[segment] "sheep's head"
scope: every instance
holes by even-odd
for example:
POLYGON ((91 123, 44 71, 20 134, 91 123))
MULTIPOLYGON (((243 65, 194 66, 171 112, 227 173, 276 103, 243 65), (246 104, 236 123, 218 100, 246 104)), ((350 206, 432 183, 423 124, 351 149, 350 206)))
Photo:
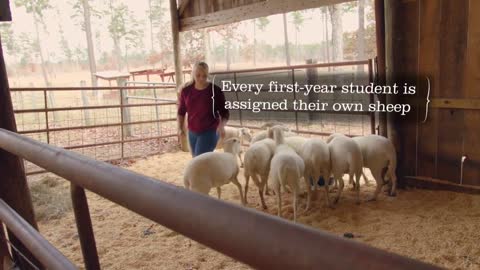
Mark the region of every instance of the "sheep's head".
POLYGON ((274 139, 276 144, 276 145, 283 144, 284 142, 284 135, 285 127, 281 126, 275 126, 269 129, 268 130, 268 137, 274 139))
POLYGON ((241 128, 240 131, 241 135, 245 141, 250 142, 252 139, 252 134, 250 129, 246 128, 241 128))
POLYGON ((330 143, 335 137, 344 136, 346 135, 339 133, 335 133, 331 134, 328 138, 327 136, 326 143, 330 143))
POLYGON ((240 139, 237 137, 233 137, 224 141, 223 144, 224 152, 226 152, 231 153, 235 155, 239 153, 240 151, 240 139))

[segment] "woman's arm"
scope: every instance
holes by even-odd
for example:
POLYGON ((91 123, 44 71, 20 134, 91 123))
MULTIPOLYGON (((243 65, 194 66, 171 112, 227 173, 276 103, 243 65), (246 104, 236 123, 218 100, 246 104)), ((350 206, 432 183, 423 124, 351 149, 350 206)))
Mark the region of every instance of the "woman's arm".
POLYGON ((187 111, 185 99, 185 96, 183 90, 180 93, 178 102, 177 121, 178 130, 180 135, 184 134, 185 132, 184 127, 185 115, 187 111))

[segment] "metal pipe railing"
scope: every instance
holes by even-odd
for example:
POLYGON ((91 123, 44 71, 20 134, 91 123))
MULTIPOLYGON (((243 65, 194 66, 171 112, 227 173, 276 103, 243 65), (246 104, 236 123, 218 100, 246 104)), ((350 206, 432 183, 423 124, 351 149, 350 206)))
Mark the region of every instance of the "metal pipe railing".
MULTIPOLYGON (((48 269, 59 270, 74 269, 78 269, 74 264, 69 261, 66 257, 44 238, 40 234, 37 230, 36 230, 20 216, 7 204, 0 198, 0 221, 4 223, 9 230, 18 238, 40 263, 48 269)), ((0 230, 4 229, 0 225, 0 230)))
POLYGON ((240 69, 234 70, 214 71, 210 72, 211 75, 215 75, 235 73, 244 73, 257 72, 266 71, 264 72, 273 71, 285 70, 298 69, 315 68, 334 67, 347 66, 364 65, 368 65, 368 60, 361 60, 357 61, 351 61, 337 62, 327 63, 311 64, 307 64, 287 66, 271 67, 267 67, 251 69, 240 69))
POLYGON ((10 92, 24 92, 47 91, 71 91, 94 90, 102 90, 100 91, 109 90, 137 90, 160 89, 169 89, 174 88, 171 86, 160 85, 156 86, 118 86, 114 87, 110 86, 106 87, 46 87, 48 88, 42 87, 35 87, 27 88, 23 87, 15 88, 10 88, 10 92))
POLYGON ((301 225, 251 209, 222 201, 197 193, 121 168, 33 140, 27 137, 0 128, 0 148, 19 156, 109 200, 213 249, 258 269, 316 269, 320 268, 331 269, 387 269, 391 270, 404 269, 439 269, 438 267, 394 254, 301 225))

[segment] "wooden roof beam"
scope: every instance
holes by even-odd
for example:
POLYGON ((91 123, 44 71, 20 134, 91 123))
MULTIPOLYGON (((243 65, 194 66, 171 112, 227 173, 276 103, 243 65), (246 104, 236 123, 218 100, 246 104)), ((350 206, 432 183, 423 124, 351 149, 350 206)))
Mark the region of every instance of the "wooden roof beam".
POLYGON ((185 31, 199 29, 214 26, 227 24, 271 15, 284 13, 293 11, 302 10, 351 1, 352 0, 298 0, 294 1, 288 0, 267 0, 265 1, 220 11, 199 16, 184 18, 180 20, 180 31, 185 31))
POLYGON ((180 4, 179 5, 178 12, 178 16, 181 17, 181 16, 190 2, 192 1, 188 0, 181 0, 180 4))

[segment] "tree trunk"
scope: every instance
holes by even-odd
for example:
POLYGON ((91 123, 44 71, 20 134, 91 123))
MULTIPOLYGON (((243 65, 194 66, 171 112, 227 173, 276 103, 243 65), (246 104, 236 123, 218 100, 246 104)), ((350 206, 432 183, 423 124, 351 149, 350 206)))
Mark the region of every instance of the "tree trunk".
POLYGON ((230 53, 231 55, 230 49, 231 51, 231 44, 230 44, 231 42, 229 37, 228 40, 227 40, 225 48, 226 52, 226 70, 230 70, 231 58, 230 60, 231 56, 230 53))
POLYGON ((287 28, 287 22, 286 15, 287 14, 283 13, 283 17, 284 31, 285 49, 286 56, 286 60, 287 66, 289 66, 291 65, 289 49, 288 33, 287 28))
POLYGON ((205 51, 205 61, 208 63, 210 63, 211 55, 211 50, 210 37, 209 32, 205 29, 204 28, 203 32, 205 51))
POLYGON ((333 61, 341 61, 343 58, 343 34, 342 15, 341 6, 337 5, 327 7, 330 13, 332 29, 332 57, 333 61))
POLYGON ((256 66, 256 19, 254 19, 253 22, 253 65, 256 66))
MULTIPOLYGON (((325 62, 328 63, 330 62, 330 51, 329 40, 328 21, 328 14, 326 6, 323 10, 324 28, 324 35, 325 53, 325 62)), ((328 69, 330 72, 330 67, 328 69)))
POLYGON ((295 28, 295 58, 294 60, 298 61, 299 59, 298 41, 298 31, 296 27, 295 28))
POLYGON ((115 54, 116 58, 116 62, 117 70, 120 71, 121 71, 123 67, 122 62, 122 56, 120 46, 120 41, 118 37, 116 36, 113 37, 113 38, 115 54))
MULTIPOLYGON (((87 42, 87 46, 89 65, 90 68, 91 82, 92 87, 97 87, 97 79, 95 75, 96 73, 96 62, 95 58, 93 41, 92 36, 91 24, 90 7, 88 1, 89 0, 82 0, 83 9, 84 13, 84 21, 86 38, 87 42)), ((98 94, 99 93, 95 92, 96 97, 98 98, 98 94)))
MULTIPOLYGON (((365 56, 365 18, 364 20, 365 12, 365 0, 359 0, 358 3, 358 23, 359 25, 357 33, 358 33, 357 38, 357 46, 358 60, 364 60, 365 56)), ((364 65, 360 65, 356 67, 359 73, 363 73, 364 71, 364 65)))
MULTIPOLYGON (((44 58, 41 44, 40 40, 39 27, 38 28, 39 18, 38 20, 37 15, 34 10, 33 15, 35 28, 37 47, 41 62, 41 65, 42 73, 46 87, 50 87, 50 83, 48 77, 48 75, 44 58)), ((53 92, 48 92, 48 97, 50 104, 50 108, 55 107, 54 102, 54 96, 53 92)), ((55 111, 53 114, 53 119, 52 119, 55 123, 55 119, 58 119, 57 114, 55 111)))
POLYGON ((124 57, 125 61, 124 59, 126 65, 127 71, 127 72, 131 71, 129 69, 128 54, 128 47, 129 46, 125 45, 125 59, 124 57))
POLYGON ((151 0, 148 1, 149 7, 149 18, 150 30, 151 46, 151 53, 155 52, 154 51, 154 39, 153 30, 152 13, 152 9, 151 0))
POLYGON ((42 73, 46 87, 50 87, 50 83, 48 79, 48 76, 45 64, 44 57, 40 40, 39 28, 38 25, 39 21, 38 20, 37 15, 34 11, 33 14, 35 28, 36 38, 37 47, 41 62, 41 65, 42 73))

